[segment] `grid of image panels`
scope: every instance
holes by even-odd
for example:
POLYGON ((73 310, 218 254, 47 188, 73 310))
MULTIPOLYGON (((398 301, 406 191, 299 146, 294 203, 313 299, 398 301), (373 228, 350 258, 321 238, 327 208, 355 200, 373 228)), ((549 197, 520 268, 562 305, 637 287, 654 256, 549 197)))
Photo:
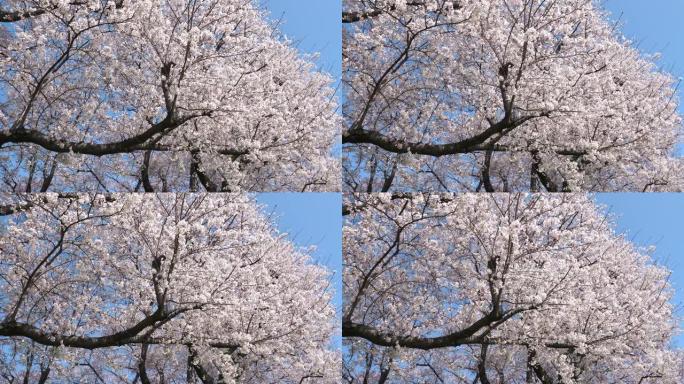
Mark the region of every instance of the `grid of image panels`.
POLYGON ((684 384, 684 340, 681 304, 684 299, 684 244, 679 223, 684 215, 684 110, 680 105, 684 55, 683 4, 676 0, 649 3, 636 0, 0 0, 0 384, 114 383, 119 384, 333 384, 684 384))

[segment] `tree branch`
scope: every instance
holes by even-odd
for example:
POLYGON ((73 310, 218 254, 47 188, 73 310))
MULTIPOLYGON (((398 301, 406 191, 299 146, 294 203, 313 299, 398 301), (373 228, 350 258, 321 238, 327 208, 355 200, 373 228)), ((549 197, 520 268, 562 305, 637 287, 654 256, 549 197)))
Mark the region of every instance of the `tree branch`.
POLYGON ((9 143, 28 143, 38 145, 50 151, 60 153, 73 153, 99 156, 151 149, 158 150, 164 147, 158 147, 156 141, 151 140, 156 136, 167 134, 192 119, 203 116, 210 116, 211 112, 205 112, 200 114, 195 114, 177 118, 173 116, 168 116, 160 122, 152 125, 149 129, 139 134, 116 142, 99 144, 95 143, 73 142, 61 139, 52 138, 42 132, 21 127, 6 131, 0 132, 0 146, 9 143))
MULTIPOLYGON (((468 153, 487 150, 503 150, 506 148, 499 146, 487 145, 483 145, 486 141, 495 135, 503 133, 511 130, 534 118, 544 117, 548 116, 548 112, 535 116, 529 116, 514 120, 505 119, 493 124, 488 128, 475 136, 453 143, 443 144, 416 143, 406 142, 388 137, 379 132, 357 128, 343 132, 342 142, 345 144, 372 144, 381 148, 389 152, 398 153, 408 153, 438 157, 449 155, 468 153)), ((563 154, 582 154, 574 152, 562 151, 563 154)))
POLYGON ((479 331, 499 320, 491 313, 476 321, 465 329, 443 336, 430 337, 410 336, 402 336, 380 330, 374 327, 349 321, 344 321, 342 328, 342 337, 359 337, 367 340, 376 345, 388 347, 398 346, 415 349, 428 350, 447 347, 452 347, 467 344, 478 344, 483 341, 483 337, 474 335, 479 331))
POLYGON ((93 337, 84 336, 64 335, 45 332, 34 326, 29 324, 12 321, 7 321, 0 323, 0 336, 16 337, 17 336, 29 338, 40 344, 50 346, 62 346, 87 349, 91 350, 93 349, 110 347, 142 342, 146 335, 140 335, 146 328, 155 326, 155 324, 164 320, 168 320, 167 316, 160 311, 156 311, 155 313, 145 318, 134 325, 122 331, 117 332, 110 335, 93 337))
MULTIPOLYGON (((132 326, 118 332, 103 336, 84 336, 68 335, 46 332, 30 324, 18 322, 10 318, 0 323, 0 336, 15 337, 26 337, 40 344, 48 346, 62 346, 92 350, 100 348, 105 348, 133 344, 146 343, 150 344, 161 343, 149 337, 154 330, 178 316, 192 310, 201 309, 201 305, 168 311, 159 306, 156 311, 132 326)), ((217 342, 215 348, 227 348, 232 347, 217 342)))
POLYGON ((485 191, 491 193, 496 191, 491 181, 491 162, 493 154, 493 150, 487 150, 485 154, 484 164, 482 170, 482 181, 485 188, 485 191))
MULTIPOLYGON (((159 136, 167 134, 191 119, 202 116, 209 116, 209 111, 199 115, 192 115, 177 119, 168 117, 159 123, 155 124, 143 133, 113 143, 95 143, 73 142, 61 139, 52 138, 39 131, 20 128, 13 130, 0 132, 0 146, 9 143, 20 143, 35 144, 47 150, 57 153, 70 153, 86 155, 101 156, 139 151, 165 151, 182 150, 182 148, 175 148, 171 146, 158 144, 159 136)), ((234 158, 248 154, 248 150, 240 150, 225 148, 216 150, 216 154, 230 156, 234 158)))
POLYGON ((488 378, 486 368, 486 363, 487 353, 489 345, 484 343, 481 347, 481 352, 480 357, 478 361, 478 376, 481 384, 491 384, 488 378))
POLYGON ((146 192, 154 192, 154 189, 151 183, 149 176, 149 172, 151 157, 151 150, 147 150, 144 155, 143 162, 141 170, 141 177, 145 193, 146 192))
POLYGON ((143 343, 141 347, 141 356, 138 365, 138 373, 142 384, 152 384, 147 373, 146 364, 147 358, 147 354, 149 346, 148 344, 143 343))

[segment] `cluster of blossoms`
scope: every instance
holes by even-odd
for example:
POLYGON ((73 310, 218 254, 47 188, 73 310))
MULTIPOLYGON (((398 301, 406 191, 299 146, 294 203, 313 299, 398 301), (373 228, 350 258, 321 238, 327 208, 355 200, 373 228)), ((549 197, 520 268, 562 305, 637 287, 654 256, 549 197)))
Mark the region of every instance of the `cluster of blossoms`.
POLYGON ((681 383, 684 378, 684 355, 669 346, 677 329, 668 270, 655 264, 646 250, 635 248, 627 239, 614 233, 610 219, 587 195, 465 194, 401 195, 371 194, 352 196, 345 207, 343 336, 346 348, 343 373, 347 382, 362 382, 365 376, 378 382, 477 383, 644 383, 653 378, 658 383, 681 383))
POLYGON ((328 271, 311 263, 307 252, 296 248, 281 234, 274 231, 272 223, 250 196, 230 194, 146 194, 84 195, 60 197, 49 193, 2 198, 0 241, 0 376, 12 382, 25 379, 32 383, 79 381, 117 383, 201 382, 206 383, 300 383, 307 378, 322 383, 334 383, 339 374, 338 355, 329 345, 335 328, 328 271))
POLYGON ((361 192, 374 191, 645 191, 682 189, 682 160, 674 155, 681 136, 682 119, 677 113, 676 80, 656 67, 656 57, 641 55, 628 40, 621 36, 607 14, 592 0, 543 1, 539 0, 344 0, 344 104, 344 181, 346 190, 361 192))
POLYGON ((257 191, 280 190, 305 191, 339 189, 339 162, 333 155, 340 124, 331 77, 316 70, 313 57, 300 55, 269 21, 267 13, 248 0, 162 0, 128 1, 122 0, 24 1, 3 1, 0 7, 0 188, 17 192, 79 190, 128 191, 257 191))

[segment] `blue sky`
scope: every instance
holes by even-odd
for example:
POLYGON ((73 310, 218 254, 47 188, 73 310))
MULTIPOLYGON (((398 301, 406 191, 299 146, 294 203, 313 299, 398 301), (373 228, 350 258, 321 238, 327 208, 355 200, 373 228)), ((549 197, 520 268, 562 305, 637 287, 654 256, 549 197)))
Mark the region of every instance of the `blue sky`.
POLYGON ((341 76, 341 51, 342 47, 341 34, 341 0, 260 0, 271 13, 271 19, 283 19, 280 29, 291 40, 295 41, 301 51, 309 53, 320 53, 319 63, 321 68, 332 75, 337 81, 341 76))
MULTIPOLYGON (((595 200, 599 203, 607 206, 608 210, 616 219, 617 231, 625 234, 633 243, 643 246, 655 245, 655 259, 659 264, 667 266, 672 272, 672 283, 676 291, 673 304, 679 307, 677 313, 678 317, 684 317, 684 225, 682 225, 684 216, 684 194, 680 193, 612 193, 595 195, 595 200)), ((684 335, 680 335, 675 341, 676 346, 684 349, 684 335)))
MULTIPOLYGON (((317 248, 312 255, 314 262, 325 266, 333 272, 332 278, 335 294, 333 302, 338 310, 338 318, 342 305, 342 285, 341 281, 342 265, 342 218, 341 214, 342 198, 340 194, 334 193, 261 193, 256 195, 256 200, 265 206, 264 209, 267 214, 274 214, 277 227, 279 231, 287 233, 290 239, 297 245, 305 247, 313 244, 317 248)), ((339 345, 341 338, 335 337, 335 343, 339 345)))

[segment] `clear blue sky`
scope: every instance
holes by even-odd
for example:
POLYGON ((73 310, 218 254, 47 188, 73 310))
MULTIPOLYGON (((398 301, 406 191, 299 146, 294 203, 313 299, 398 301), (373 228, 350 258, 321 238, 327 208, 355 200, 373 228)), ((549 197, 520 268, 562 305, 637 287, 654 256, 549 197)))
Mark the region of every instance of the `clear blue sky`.
MULTIPOLYGON (((595 200, 599 203, 607 206, 610 213, 616 218, 617 230, 621 233, 625 233, 633 243, 643 246, 655 245, 656 250, 654 255, 659 264, 666 266, 673 271, 671 280, 676 292, 673 304, 679 307, 677 313, 678 317, 684 317, 684 193, 611 193, 595 195, 595 200)), ((676 345, 680 348, 684 348, 684 335, 680 335, 676 340, 676 345)))
POLYGON ((320 53, 319 63, 321 68, 332 75, 337 81, 341 76, 341 0, 259 0, 271 12, 271 18, 277 20, 282 18, 283 22, 280 28, 290 40, 296 42, 301 51, 309 53, 320 53))
MULTIPOLYGON (((256 200, 261 204, 265 205, 264 209, 267 214, 274 214, 277 227, 280 232, 285 232, 295 244, 304 247, 312 245, 318 247, 312 255, 314 262, 327 267, 333 273, 332 278, 335 294, 333 301, 338 313, 338 323, 341 323, 342 293, 341 275, 342 271, 342 218, 341 213, 342 199, 341 194, 335 193, 261 193, 256 195, 256 200)), ((338 346, 342 343, 338 333, 334 341, 338 346)))

